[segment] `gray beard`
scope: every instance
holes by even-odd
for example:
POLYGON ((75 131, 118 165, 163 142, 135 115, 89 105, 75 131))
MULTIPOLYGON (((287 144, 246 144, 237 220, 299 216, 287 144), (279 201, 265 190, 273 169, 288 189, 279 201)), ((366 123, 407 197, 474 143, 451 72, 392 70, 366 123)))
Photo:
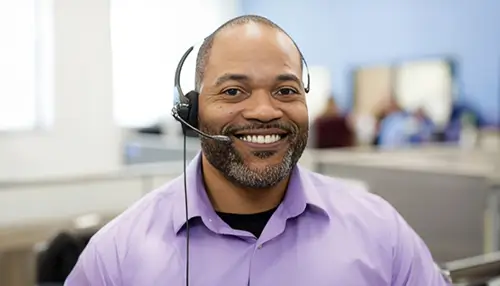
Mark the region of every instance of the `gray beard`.
MULTIPOLYGON (((295 164, 292 159, 293 155, 292 151, 290 148, 279 165, 267 166, 263 169, 259 170, 251 169, 243 162, 239 160, 230 161, 228 172, 226 178, 243 187, 253 189, 266 189, 274 186, 289 176, 295 164)), ((262 154, 253 154, 261 159, 262 154)), ((269 155, 265 157, 273 156, 269 155)))
MULTIPOLYGON (((275 165, 269 165, 262 169, 258 169, 250 168, 244 161, 242 157, 232 144, 216 141, 212 139, 201 137, 201 143, 202 151, 209 163, 222 173, 228 181, 244 188, 253 189, 265 189, 273 187, 288 177, 300 158, 306 145, 308 136, 307 137, 307 130, 303 134, 291 135, 284 140, 289 140, 289 148, 280 163, 275 165)), ((261 159, 265 159, 273 156, 275 152, 254 152, 253 155, 261 159)), ((201 129, 209 134, 217 134, 204 128, 201 129)))

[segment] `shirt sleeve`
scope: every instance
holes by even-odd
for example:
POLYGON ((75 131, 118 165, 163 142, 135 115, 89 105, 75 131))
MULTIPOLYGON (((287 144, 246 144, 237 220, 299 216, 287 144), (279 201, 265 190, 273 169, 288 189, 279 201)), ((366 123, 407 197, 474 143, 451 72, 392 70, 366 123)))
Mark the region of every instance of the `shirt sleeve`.
POLYGON ((452 285, 436 265, 428 248, 423 241, 398 213, 394 210, 396 219, 395 240, 395 245, 393 251, 393 273, 392 286, 450 286, 452 285))
POLYGON ((105 267, 109 265, 104 260, 102 255, 98 251, 94 244, 89 244, 80 256, 77 263, 70 274, 65 281, 64 286, 117 286, 121 285, 116 277, 114 279, 105 267))

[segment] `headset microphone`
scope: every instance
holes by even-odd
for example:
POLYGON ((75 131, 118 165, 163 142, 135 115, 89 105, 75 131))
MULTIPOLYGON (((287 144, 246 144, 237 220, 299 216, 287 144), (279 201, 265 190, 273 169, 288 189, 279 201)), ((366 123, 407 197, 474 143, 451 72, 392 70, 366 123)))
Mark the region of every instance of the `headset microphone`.
POLYGON ((197 128, 193 127, 192 125, 187 122, 181 117, 177 108, 183 104, 174 106, 172 112, 172 116, 177 120, 183 124, 183 130, 186 126, 198 134, 204 137, 215 140, 225 142, 232 142, 231 138, 229 136, 219 135, 210 135, 206 133, 203 132, 197 128))

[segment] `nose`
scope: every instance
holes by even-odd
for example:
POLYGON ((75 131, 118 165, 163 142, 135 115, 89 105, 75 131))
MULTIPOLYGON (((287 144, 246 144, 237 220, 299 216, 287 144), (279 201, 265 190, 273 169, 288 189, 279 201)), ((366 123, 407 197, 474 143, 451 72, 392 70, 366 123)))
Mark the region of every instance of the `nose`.
POLYGON ((254 120, 262 122, 270 122, 274 120, 280 119, 283 115, 282 111, 276 104, 275 100, 272 95, 267 92, 253 92, 251 96, 246 100, 244 112, 242 114, 245 119, 250 120, 254 120))

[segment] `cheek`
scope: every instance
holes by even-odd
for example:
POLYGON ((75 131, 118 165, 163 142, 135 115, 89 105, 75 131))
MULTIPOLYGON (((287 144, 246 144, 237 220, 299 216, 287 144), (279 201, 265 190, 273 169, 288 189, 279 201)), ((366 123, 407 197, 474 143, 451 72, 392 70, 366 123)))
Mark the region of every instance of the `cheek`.
POLYGON ((290 108, 287 110, 287 114, 291 121, 292 121, 296 124, 301 128, 307 127, 309 124, 309 119, 307 106, 304 104, 297 104, 294 108, 290 108))
POLYGON ((200 124, 207 126, 211 128, 218 127, 222 126, 230 122, 233 116, 234 112, 225 108, 221 105, 215 105, 213 106, 209 106, 199 109, 199 115, 200 124))
POLYGON ((212 121, 217 119, 218 115, 218 113, 221 110, 219 106, 213 106, 207 105, 205 106, 200 106, 198 111, 198 115, 200 119, 200 121, 203 120, 204 122, 205 123, 212 122, 212 121))

